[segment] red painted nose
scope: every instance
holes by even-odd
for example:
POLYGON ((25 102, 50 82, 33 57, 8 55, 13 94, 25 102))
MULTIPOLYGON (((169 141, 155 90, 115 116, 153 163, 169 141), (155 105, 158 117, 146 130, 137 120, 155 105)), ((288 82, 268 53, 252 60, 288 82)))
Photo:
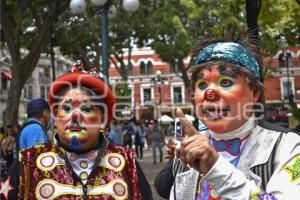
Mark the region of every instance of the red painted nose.
POLYGON ((204 96, 205 100, 210 101, 217 101, 220 99, 220 95, 217 93, 218 92, 212 89, 207 89, 204 94, 204 96))
POLYGON ((72 113, 72 122, 80 122, 81 120, 81 116, 80 112, 76 111, 72 113))

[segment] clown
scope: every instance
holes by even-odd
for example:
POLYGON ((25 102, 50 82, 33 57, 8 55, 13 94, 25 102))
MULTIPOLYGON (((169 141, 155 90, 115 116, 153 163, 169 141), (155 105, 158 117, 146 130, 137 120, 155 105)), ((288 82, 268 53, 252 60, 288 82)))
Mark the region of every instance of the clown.
POLYGON ((156 188, 161 195, 165 197, 169 195, 169 199, 204 200, 247 200, 252 199, 257 200, 261 199, 280 200, 293 199, 300 195, 300 139, 298 135, 286 131, 262 121, 263 105, 263 88, 260 76, 261 62, 252 39, 247 34, 238 38, 207 39, 201 38, 194 49, 195 65, 190 68, 192 87, 194 94, 195 112, 197 117, 207 126, 208 130, 200 133, 188 122, 181 110, 177 108, 177 115, 180 119, 184 131, 187 136, 181 143, 177 145, 175 151, 176 157, 156 177, 156 188), (173 185, 170 193, 162 192, 161 188, 167 190, 173 185), (174 172, 170 176, 170 171, 174 172))
POLYGON ((133 151, 116 145, 110 144, 103 134, 105 127, 113 119, 113 111, 115 100, 110 88, 93 72, 89 73, 83 70, 81 63, 76 63, 73 67, 71 72, 61 76, 51 84, 48 98, 51 111, 56 120, 57 133, 54 138, 54 143, 37 146, 20 151, 20 162, 16 163, 14 167, 15 171, 11 170, 10 175, 3 183, 1 190, 1 194, 8 199, 97 199, 133 199, 137 200, 146 199, 152 199, 151 189, 143 173, 135 161, 133 151))

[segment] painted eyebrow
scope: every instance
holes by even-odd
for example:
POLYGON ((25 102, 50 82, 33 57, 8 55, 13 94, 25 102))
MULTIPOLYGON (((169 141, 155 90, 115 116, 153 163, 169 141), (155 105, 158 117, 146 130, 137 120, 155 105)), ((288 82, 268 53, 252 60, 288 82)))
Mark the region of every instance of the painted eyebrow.
POLYGON ((196 80, 203 79, 204 77, 204 73, 200 72, 198 72, 195 77, 196 80))
POLYGON ((229 69, 224 66, 220 66, 220 67, 219 71, 220 75, 227 76, 234 78, 237 78, 238 74, 235 72, 229 69))

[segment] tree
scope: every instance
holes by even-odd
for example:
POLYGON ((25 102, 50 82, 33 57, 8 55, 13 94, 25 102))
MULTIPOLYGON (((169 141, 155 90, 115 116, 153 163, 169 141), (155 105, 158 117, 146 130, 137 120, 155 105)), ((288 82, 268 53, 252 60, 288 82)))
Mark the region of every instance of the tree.
MULTIPOLYGON (((100 8, 96 7, 89 1, 87 1, 87 6, 86 10, 83 14, 77 15, 70 12, 65 12, 65 14, 60 17, 58 25, 56 28, 56 35, 59 36, 56 40, 56 45, 60 47, 60 50, 63 54, 68 55, 76 59, 81 58, 90 66, 99 66, 100 64, 101 47, 100 28, 101 23, 100 20, 100 8)), ((145 25, 147 20, 146 13, 147 15, 147 5, 151 1, 144 0, 140 0, 141 7, 135 13, 129 13, 123 10, 121 5, 122 1, 115 1, 115 4, 111 8, 116 11, 111 16, 109 13, 109 45, 110 61, 113 63, 123 80, 127 80, 129 74, 131 70, 131 51, 134 46, 143 46, 147 39, 148 32, 145 25), (125 53, 129 55, 126 59, 130 62, 125 63, 125 53), (128 49, 128 51, 124 52, 124 48, 128 49)))
POLYGON ((245 22, 243 24, 244 12, 242 0, 235 1, 231 0, 218 1, 216 0, 203 1, 191 0, 176 0, 172 1, 164 1, 158 4, 153 7, 152 22, 153 31, 151 33, 151 37, 154 41, 150 44, 165 62, 169 63, 171 67, 178 66, 179 75, 183 80, 187 89, 190 88, 190 81, 187 74, 186 69, 187 66, 183 63, 185 58, 190 55, 190 49, 200 35, 208 35, 213 36, 219 33, 221 27, 223 27, 228 24, 233 24, 239 27, 245 27, 245 22))
POLYGON ((52 23, 54 22, 55 18, 65 11, 68 7, 70 1, 52 0, 37 0, 33 1, 29 0, 16 1, 12 0, 1 0, 1 24, 3 28, 1 30, 2 35, 1 40, 1 46, 6 46, 9 51, 12 65, 11 68, 13 76, 8 93, 8 97, 6 106, 4 124, 17 124, 18 120, 18 108, 22 89, 27 80, 30 76, 35 68, 41 53, 49 40, 49 30, 52 23))

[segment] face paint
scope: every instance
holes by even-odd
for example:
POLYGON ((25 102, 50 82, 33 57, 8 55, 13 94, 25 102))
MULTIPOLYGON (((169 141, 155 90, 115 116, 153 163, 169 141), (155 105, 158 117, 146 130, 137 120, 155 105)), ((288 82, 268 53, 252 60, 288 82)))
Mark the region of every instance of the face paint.
POLYGON ((257 100, 253 91, 249 87, 248 83, 245 78, 240 76, 228 68, 216 65, 212 65, 209 69, 203 69, 199 72, 200 76, 195 77, 203 77, 196 81, 195 90, 195 99, 196 113, 200 120, 204 122, 209 129, 218 133, 226 133, 235 130, 243 125, 253 113, 252 106, 257 100))
POLYGON ((93 148, 97 145, 98 141, 98 136, 100 129, 99 125, 101 124, 103 114, 101 110, 90 99, 86 92, 78 88, 68 90, 62 98, 62 100, 58 107, 56 118, 56 123, 58 134, 62 144, 73 150, 80 151, 86 151, 93 148))

